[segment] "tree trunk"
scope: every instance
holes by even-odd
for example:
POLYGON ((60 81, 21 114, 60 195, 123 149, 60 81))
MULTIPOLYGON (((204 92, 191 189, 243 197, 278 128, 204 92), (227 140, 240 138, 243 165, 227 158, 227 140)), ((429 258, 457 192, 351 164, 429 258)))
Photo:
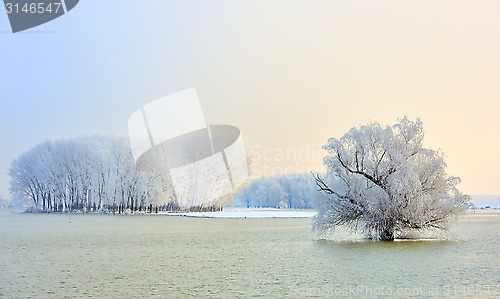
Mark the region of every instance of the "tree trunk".
POLYGON ((379 235, 380 240, 385 241, 393 241, 394 239, 394 229, 390 228, 386 228, 381 232, 380 237, 379 235))

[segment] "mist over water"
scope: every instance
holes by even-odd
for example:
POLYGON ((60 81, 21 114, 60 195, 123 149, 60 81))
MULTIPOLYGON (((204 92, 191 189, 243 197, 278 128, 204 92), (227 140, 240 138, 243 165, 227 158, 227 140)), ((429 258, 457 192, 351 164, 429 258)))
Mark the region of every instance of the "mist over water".
POLYGON ((471 296, 500 295, 500 256, 499 249, 500 213, 483 211, 465 216, 455 223, 447 241, 381 242, 329 241, 319 240, 311 231, 311 218, 225 219, 205 219, 167 216, 130 216, 39 214, 13 214, 3 211, 0 215, 0 297, 12 298, 111 297, 146 297, 171 298, 191 296, 200 297, 208 296, 228 298, 257 296, 274 297, 317 295, 373 296, 378 295, 471 296))

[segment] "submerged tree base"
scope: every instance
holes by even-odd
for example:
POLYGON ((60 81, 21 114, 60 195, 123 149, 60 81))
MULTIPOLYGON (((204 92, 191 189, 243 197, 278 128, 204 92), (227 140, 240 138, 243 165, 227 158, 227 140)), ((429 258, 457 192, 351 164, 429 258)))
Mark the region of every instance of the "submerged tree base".
POLYGON ((318 235, 317 236, 319 240, 338 242, 389 242, 389 243, 396 242, 410 242, 443 241, 449 240, 450 236, 447 230, 434 229, 424 230, 414 230, 396 231, 392 234, 385 234, 385 238, 380 234, 358 230, 352 230, 351 228, 344 226, 339 226, 335 227, 331 227, 326 230, 317 230, 318 235))

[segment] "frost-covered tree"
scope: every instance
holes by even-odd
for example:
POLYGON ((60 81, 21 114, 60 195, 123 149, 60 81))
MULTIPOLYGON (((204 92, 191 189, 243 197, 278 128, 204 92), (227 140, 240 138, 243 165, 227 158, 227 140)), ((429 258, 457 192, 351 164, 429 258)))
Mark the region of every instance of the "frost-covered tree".
POLYGON ((323 160, 328 174, 323 178, 316 174, 315 179, 320 191, 329 195, 318 203, 318 211, 313 223, 314 230, 325 232, 339 226, 345 226, 352 231, 361 231, 369 238, 379 240, 392 240, 396 237, 402 237, 414 232, 419 232, 429 229, 446 229, 451 217, 462 214, 469 205, 469 196, 462 194, 456 187, 460 181, 459 177, 449 176, 445 171, 446 166, 442 152, 423 147, 422 143, 424 135, 422 123, 419 119, 412 121, 405 117, 392 126, 383 126, 375 122, 351 130, 339 139, 331 138, 323 148, 329 153, 323 160))
POLYGON ((115 212, 122 213, 126 211, 153 211, 153 205, 156 209, 166 209, 170 199, 167 195, 172 190, 166 190, 165 185, 158 178, 158 174, 138 171, 133 160, 128 140, 123 138, 93 136, 82 138, 47 141, 37 145, 30 150, 22 154, 11 163, 9 174, 11 178, 10 190, 14 200, 23 202, 27 208, 38 211, 48 211, 115 212))
MULTIPOLYGON (((228 196, 218 198, 204 205, 194 202, 179 202, 178 195, 168 174, 171 169, 161 167, 145 171, 138 169, 133 159, 129 141, 125 138, 94 136, 43 142, 21 155, 11 163, 9 174, 11 179, 10 191, 14 199, 19 202, 23 202, 26 208, 33 211, 56 212, 103 212, 122 213, 135 212, 178 211, 182 209, 201 210, 221 209, 228 196)), ((192 189, 196 189, 198 182, 190 180, 192 189)))
POLYGON ((263 207, 303 209, 313 208, 315 199, 318 195, 312 193, 316 190, 315 180, 307 173, 298 173, 296 174, 291 174, 263 177, 255 179, 241 189, 237 197, 247 208, 254 207, 263 207))

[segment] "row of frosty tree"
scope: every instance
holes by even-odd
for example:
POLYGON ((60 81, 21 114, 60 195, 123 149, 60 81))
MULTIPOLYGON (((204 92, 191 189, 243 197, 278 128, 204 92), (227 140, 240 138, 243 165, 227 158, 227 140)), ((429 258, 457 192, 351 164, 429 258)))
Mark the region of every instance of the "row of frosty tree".
MULTIPOLYGON (((49 211, 58 212, 118 212, 134 211, 154 212, 158 210, 176 211, 181 209, 171 185, 161 175, 136 170, 128 141, 122 138, 94 136, 75 139, 65 139, 54 141, 46 141, 25 152, 12 162, 9 173, 11 178, 10 190, 15 200, 22 201, 28 210, 45 212, 49 211)), ((265 177, 254 180, 241 189, 237 197, 246 207, 303 208, 301 209, 313 208, 315 197, 323 195, 316 192, 316 182, 310 174, 294 174, 282 176, 265 177)), ((219 202, 210 204, 206 207, 190 207, 190 210, 214 210, 229 198, 223 198, 219 202)))
POLYGON ((38 211, 56 211, 107 212, 144 211, 173 210, 177 209, 175 198, 158 175, 136 170, 127 139, 111 137, 99 137, 95 136, 76 139, 65 139, 54 141, 47 141, 39 144, 13 161, 9 173, 11 178, 10 187, 13 199, 23 201, 30 209, 38 211))
POLYGON ((311 209, 316 206, 316 202, 319 198, 323 198, 324 194, 317 192, 316 182, 313 176, 309 173, 299 173, 297 174, 288 174, 284 175, 263 177, 253 180, 240 191, 236 198, 241 204, 247 208, 280 208, 303 209, 311 209))

